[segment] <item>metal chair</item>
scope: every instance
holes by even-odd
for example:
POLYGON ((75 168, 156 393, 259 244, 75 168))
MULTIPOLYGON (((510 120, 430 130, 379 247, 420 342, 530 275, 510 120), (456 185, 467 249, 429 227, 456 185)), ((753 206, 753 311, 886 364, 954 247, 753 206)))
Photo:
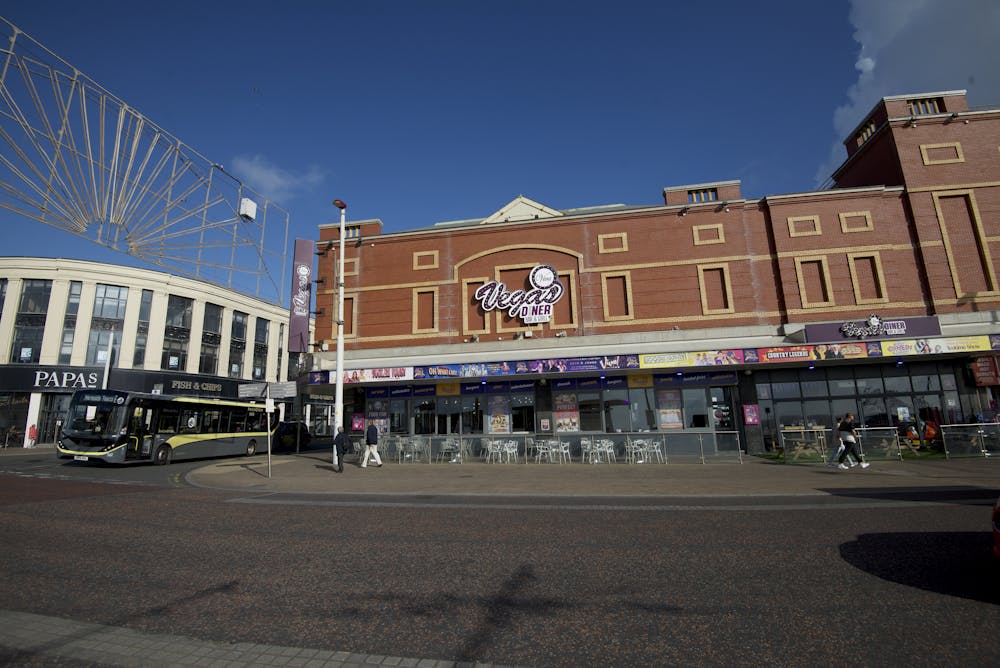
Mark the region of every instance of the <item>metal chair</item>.
POLYGON ((551 462, 552 460, 552 447, 550 441, 544 439, 536 441, 534 446, 535 452, 535 462, 538 463, 544 458, 551 462))
POLYGON ((484 441, 486 452, 485 463, 500 463, 503 459, 503 450, 501 442, 496 439, 485 439, 484 441))
POLYGON ((462 457, 461 446, 458 440, 454 439, 448 439, 442 443, 437 455, 437 460, 441 462, 446 460, 450 463, 462 463, 462 457))

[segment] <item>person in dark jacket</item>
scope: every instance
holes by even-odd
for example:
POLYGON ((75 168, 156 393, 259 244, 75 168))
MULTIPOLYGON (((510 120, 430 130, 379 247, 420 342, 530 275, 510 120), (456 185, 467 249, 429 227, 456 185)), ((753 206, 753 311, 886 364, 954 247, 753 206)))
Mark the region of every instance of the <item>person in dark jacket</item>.
POLYGON ((382 462, 377 449, 378 439, 378 427, 373 423, 370 422, 366 430, 365 443, 365 448, 362 456, 361 467, 366 468, 370 456, 378 467, 382 467, 382 462))
POLYGON ((343 427, 338 427, 336 436, 333 443, 336 455, 334 463, 336 467, 337 472, 342 473, 344 470, 344 455, 346 443, 346 436, 343 432, 343 427))
POLYGON ((838 425, 838 430, 839 436, 845 447, 844 452, 840 455, 838 467, 841 469, 847 469, 850 467, 845 462, 849 454, 858 462, 859 462, 862 468, 868 468, 869 463, 865 461, 858 447, 856 427, 853 413, 847 413, 838 425))

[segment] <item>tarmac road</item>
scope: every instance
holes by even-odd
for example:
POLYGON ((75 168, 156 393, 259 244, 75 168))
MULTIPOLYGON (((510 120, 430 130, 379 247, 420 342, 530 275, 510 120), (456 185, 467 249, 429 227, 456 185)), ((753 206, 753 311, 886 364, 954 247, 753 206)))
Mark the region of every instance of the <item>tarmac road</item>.
POLYGON ((1000 491, 1000 467, 988 460, 880 464, 866 471, 777 465, 750 459, 742 465, 593 466, 573 465, 394 465, 334 474, 321 453, 274 456, 268 479, 266 457, 212 461, 187 475, 194 487, 158 487, 0 474, 0 522, 6 537, 0 563, 7 584, 0 606, 0 660, 14 665, 203 665, 230 660, 239 665, 522 665, 526 666, 850 664, 997 665, 1000 595, 992 562, 987 559, 989 506, 1000 491))

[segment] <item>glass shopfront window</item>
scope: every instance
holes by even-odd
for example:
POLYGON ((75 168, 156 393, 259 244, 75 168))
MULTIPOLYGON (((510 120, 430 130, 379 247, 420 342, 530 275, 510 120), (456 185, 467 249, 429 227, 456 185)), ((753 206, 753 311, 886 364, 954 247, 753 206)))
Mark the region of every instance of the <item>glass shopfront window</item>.
POLYGON ((429 397, 415 397, 413 400, 414 434, 434 434, 436 423, 436 405, 435 398, 431 396, 429 397))
POLYGON ((714 429, 720 431, 731 431, 735 430, 735 425, 733 413, 733 405, 731 388, 727 387, 712 387, 710 390, 713 424, 714 429))
POLYGON ((853 396, 857 394, 857 389, 852 369, 848 367, 834 367, 826 370, 829 392, 831 396, 853 396))
POLYGON ((682 391, 684 415, 686 428, 701 429, 709 427, 709 408, 706 388, 684 388, 682 391))
POLYGON ((510 399, 512 427, 514 432, 530 432, 534 430, 535 420, 534 400, 535 398, 533 393, 512 393, 510 399))
POLYGON ((932 420, 941 424, 962 418, 959 393, 948 389, 957 387, 956 368, 947 364, 917 363, 900 365, 891 364, 806 370, 799 369, 801 394, 790 398, 789 370, 765 371, 756 373, 757 398, 765 421, 765 429, 778 429, 782 426, 809 424, 831 428, 836 425, 836 419, 848 412, 854 413, 865 427, 890 427, 921 420, 932 420), (823 396, 814 391, 824 382, 829 388, 829 396, 823 396))
POLYGON ((389 403, 389 413, 390 433, 393 434, 405 435, 410 433, 410 425, 407 399, 392 399, 389 403))
POLYGON ((462 396, 462 412, 461 416, 462 428, 462 433, 467 434, 481 434, 483 431, 483 408, 481 396, 478 395, 462 396))
POLYGON ((656 431, 655 399, 653 387, 648 388, 632 388, 628 390, 631 427, 631 431, 656 431))
POLYGON ((437 434, 455 434, 459 432, 460 426, 460 420, 462 412, 462 402, 461 397, 438 397, 437 402, 437 434))
POLYGON ((601 400, 601 396, 600 392, 579 392, 577 396, 578 401, 579 423, 580 431, 587 432, 600 432, 604 431, 602 421, 601 400))
POLYGON ((887 367, 883 370, 884 376, 884 385, 886 393, 910 393, 912 389, 908 372, 906 368, 899 366, 887 367))
POLYGON ((884 387, 882 379, 878 369, 873 370, 865 368, 857 370, 865 375, 858 375, 856 379, 858 393, 862 395, 880 395, 884 393, 884 387))
POLYGON ((627 432, 631 430, 631 424, 628 405, 628 389, 604 390, 604 404, 605 428, 607 432, 627 432))

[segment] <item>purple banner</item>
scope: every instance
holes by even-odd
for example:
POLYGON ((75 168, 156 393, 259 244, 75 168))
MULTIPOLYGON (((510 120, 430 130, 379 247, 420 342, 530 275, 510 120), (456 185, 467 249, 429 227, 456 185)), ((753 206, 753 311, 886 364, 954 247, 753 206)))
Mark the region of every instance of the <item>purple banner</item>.
POLYGON ((289 336, 288 351, 295 353, 304 353, 309 352, 309 321, 311 302, 311 294, 313 242, 305 239, 296 239, 294 246, 293 272, 289 316, 289 336))

